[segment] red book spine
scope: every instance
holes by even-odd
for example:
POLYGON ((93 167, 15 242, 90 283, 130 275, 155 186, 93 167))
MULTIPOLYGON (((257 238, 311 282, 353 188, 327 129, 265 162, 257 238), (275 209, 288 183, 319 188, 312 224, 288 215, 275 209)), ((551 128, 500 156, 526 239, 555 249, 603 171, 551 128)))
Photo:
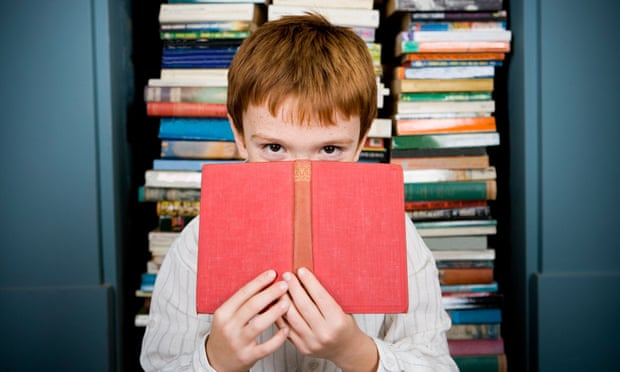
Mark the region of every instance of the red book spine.
POLYGON ((293 245, 293 269, 296 270, 302 266, 314 271, 313 262, 312 233, 311 214, 312 216, 311 205, 311 166, 310 161, 306 160, 295 161, 294 176, 294 219, 293 226, 294 232, 293 245))
POLYGON ((493 268, 476 268, 474 269, 439 269, 439 276, 440 284, 444 285, 467 284, 481 284, 493 282, 493 268))
POLYGON ((497 338, 495 339, 475 339, 457 340, 449 339, 448 342, 450 353, 452 355, 464 356, 477 355, 496 355, 504 353, 504 343, 502 338, 497 338))
POLYGON ((158 116, 162 117, 166 116, 177 117, 226 117, 227 113, 226 104, 222 103, 201 103, 179 102, 147 102, 147 116, 158 116))
POLYGON ((485 200, 473 200, 469 201, 465 200, 439 200, 437 201, 409 201, 405 202, 405 210, 410 211, 416 210, 439 209, 462 208, 470 207, 485 206, 489 203, 485 200))
POLYGON ((479 116, 481 117, 455 118, 439 118, 417 119, 404 119, 396 121, 396 130, 398 135, 409 135, 433 133, 475 132, 484 131, 496 131, 496 118, 491 116, 487 117, 479 116))

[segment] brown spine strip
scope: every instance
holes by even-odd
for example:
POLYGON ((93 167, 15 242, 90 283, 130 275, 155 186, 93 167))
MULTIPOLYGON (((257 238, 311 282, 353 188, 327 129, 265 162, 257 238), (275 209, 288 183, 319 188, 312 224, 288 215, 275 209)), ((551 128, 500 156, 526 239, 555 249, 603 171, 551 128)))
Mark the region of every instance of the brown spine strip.
POLYGON ((301 161, 295 161, 294 176, 294 236, 293 259, 293 268, 296 270, 301 267, 305 267, 312 271, 313 267, 312 240, 311 215, 311 161, 303 160, 301 161))

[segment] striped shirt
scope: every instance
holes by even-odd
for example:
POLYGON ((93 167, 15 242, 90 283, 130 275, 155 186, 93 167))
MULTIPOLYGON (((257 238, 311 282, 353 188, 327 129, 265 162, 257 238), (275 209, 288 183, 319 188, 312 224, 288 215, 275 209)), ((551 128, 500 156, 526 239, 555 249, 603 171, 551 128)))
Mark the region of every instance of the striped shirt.
MULTIPOLYGON (((445 333, 450 327, 450 319, 441 304, 441 296, 436 265, 431 254, 410 219, 406 218, 409 289, 409 311, 404 314, 359 314, 353 315, 360 329, 375 340, 379 355, 379 371, 458 371, 457 367, 449 354, 445 333)), ((158 273, 150 307, 149 318, 142 344, 140 362, 145 371, 215 371, 208 363, 205 348, 205 341, 210 330, 212 315, 196 314, 195 294, 198 230, 198 218, 194 218, 171 247, 158 273)), ((331 361, 307 357, 298 352, 288 340, 284 345, 272 354, 257 362, 250 371, 314 371, 320 372, 340 371, 331 361)), ((278 330, 273 326, 259 337, 261 342, 268 339, 278 330)))

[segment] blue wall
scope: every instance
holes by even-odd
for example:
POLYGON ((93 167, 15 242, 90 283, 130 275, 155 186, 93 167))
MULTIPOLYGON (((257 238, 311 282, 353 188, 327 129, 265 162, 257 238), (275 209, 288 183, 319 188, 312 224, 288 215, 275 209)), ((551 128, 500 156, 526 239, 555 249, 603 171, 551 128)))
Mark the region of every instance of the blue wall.
POLYGON ((3 240, 0 264, 0 328, 3 334, 0 342, 1 370, 112 370, 116 368, 120 347, 116 340, 120 303, 118 299, 118 267, 122 220, 116 217, 121 214, 124 171, 119 165, 125 162, 121 137, 124 132, 127 92, 127 62, 110 63, 112 57, 124 53, 117 43, 120 39, 109 30, 112 17, 117 21, 115 31, 127 29, 128 24, 123 22, 124 2, 65 0, 54 1, 29 0, 0 3, 0 32, 4 37, 0 71, 0 101, 2 116, 0 127, 0 161, 2 172, 0 199, 3 211, 1 233, 3 240))
POLYGON ((511 361, 533 370, 552 371, 617 370, 615 348, 620 342, 620 323, 616 319, 620 306, 620 245, 617 240, 615 212, 620 201, 620 194, 616 191, 620 176, 620 120, 618 115, 620 75, 617 66, 620 56, 620 31, 617 26, 620 3, 612 0, 597 0, 585 3, 577 0, 511 1, 511 18, 515 39, 509 77, 510 142, 511 146, 512 248, 513 271, 511 287, 518 298, 510 300, 512 323, 525 322, 518 338, 526 343, 523 351, 516 347, 511 361))

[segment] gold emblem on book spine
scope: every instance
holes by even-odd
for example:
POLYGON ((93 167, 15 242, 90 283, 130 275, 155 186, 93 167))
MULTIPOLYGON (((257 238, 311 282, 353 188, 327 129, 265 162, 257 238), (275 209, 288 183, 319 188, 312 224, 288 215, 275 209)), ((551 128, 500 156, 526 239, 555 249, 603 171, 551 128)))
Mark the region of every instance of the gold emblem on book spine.
POLYGON ((295 167, 294 181, 297 182, 310 182, 311 178, 311 167, 309 162, 298 162, 295 167))

